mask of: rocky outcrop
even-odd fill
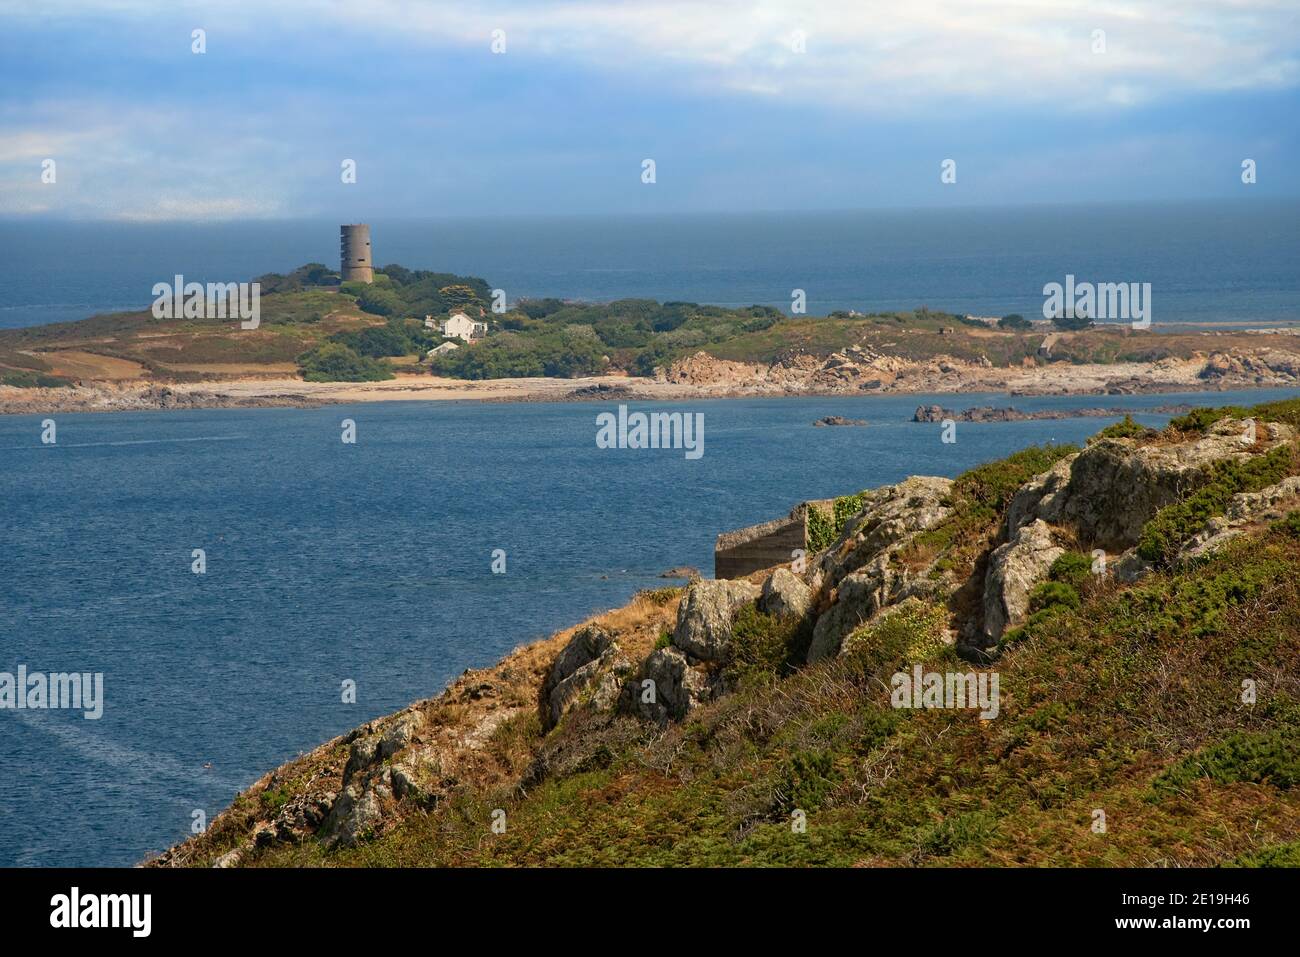
[[[1074,418],[1107,418],[1137,413],[1178,415],[1186,412],[1192,407],[1186,404],[1168,405],[1150,408],[1097,407],[1077,409],[1055,409],[1026,412],[1010,407],[999,408],[988,406],[974,407],[959,411],[931,404],[927,406],[918,406],[911,421],[919,423],[937,423],[947,419],[963,422],[1011,422],[1037,420],[1060,420]]]
[[[948,498],[952,485],[952,479],[926,476],[913,476],[895,485],[887,486],[864,493],[862,506],[857,514],[847,522],[838,540],[818,558],[812,570],[810,583],[815,591],[826,592],[836,587],[843,578],[885,553],[896,551],[920,532],[933,527],[953,513]]]
[[[713,685],[704,669],[693,665],[686,655],[676,648],[670,646],[653,651],[643,664],[640,679],[628,683],[625,694],[628,709],[643,718],[663,725],[669,720],[681,720],[693,707],[712,696]]]
[[[1066,551],[1055,540],[1051,527],[1040,518],[1017,530],[1013,539],[994,550],[989,559],[983,598],[983,629],[988,644],[994,643],[1006,629],[1021,624],[1028,614],[1030,593],[1035,585],[1045,579],[1052,564]]]
[[[823,417],[812,424],[816,427],[845,426],[865,426],[869,424],[867,420],[859,419],[852,419],[836,415]]]
[[[1209,466],[1217,460],[1250,458],[1294,438],[1294,430],[1280,424],[1256,424],[1257,443],[1247,442],[1246,424],[1239,420],[1226,418],[1212,425],[1203,436],[1181,443],[1139,445],[1130,439],[1102,439],[1077,455],[1060,461],[1051,471],[1029,483],[1014,496],[1008,511],[1007,536],[1014,534],[1021,525],[1036,519],[1071,528],[1083,544],[1119,553],[1136,544],[1144,525],[1163,507],[1175,503],[1210,480]]]
[[[818,558],[812,576],[813,587],[825,596],[827,607],[816,621],[807,659],[811,663],[836,653],[845,637],[883,609],[911,597],[929,597],[945,589],[945,583],[930,576],[928,568],[912,568],[894,558],[918,533],[930,529],[953,513],[948,497],[953,483],[945,478],[918,476],[865,494],[861,510],[847,522],[840,539]]]
[[[788,617],[803,618],[808,614],[812,607],[814,597],[811,589],[796,575],[789,568],[779,567],[765,580],[757,605],[758,609],[766,614],[776,617]]]
[[[622,685],[633,669],[633,665],[621,653],[618,645],[606,630],[595,625],[589,625],[579,630],[556,658],[543,685],[542,691],[544,728],[551,728],[586,695],[596,707],[608,710],[616,705]]]
[[[1259,522],[1280,519],[1295,506],[1300,498],[1300,477],[1293,476],[1257,492],[1236,494],[1231,499],[1224,515],[1210,518],[1198,533],[1182,545],[1176,560],[1183,562],[1210,555],[1245,532],[1253,525]]]
[[[679,609],[677,622],[672,641],[675,647],[699,660],[717,662],[725,660],[729,655],[733,618],[739,608],[759,597],[760,591],[757,586],[742,580],[701,580],[690,585]]]

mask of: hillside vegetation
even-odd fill
[[[445,693],[338,739],[260,780],[208,829],[155,862],[172,865],[691,865],[875,865],[1286,866],[1300,862],[1300,469],[1294,455],[1300,400],[1243,409],[1198,410],[1160,431],[1111,427],[1082,448],[1031,449],[949,479],[919,478],[840,499],[825,546],[804,565],[654,592],[461,678]],[[998,676],[1001,698],[991,719],[970,708],[900,708],[890,699],[894,675],[923,671]],[[659,697],[645,702],[647,678]]]
[[[377,271],[374,284],[339,283],[338,274],[315,262],[285,274],[261,275],[261,326],[247,331],[234,319],[155,319],[149,310],[100,315],[82,321],[0,331],[0,385],[47,387],[89,381],[203,382],[241,376],[274,377],[297,373],[312,381],[364,381],[418,373],[468,379],[534,376],[577,377],[615,372],[644,376],[701,352],[721,360],[772,365],[798,357],[826,360],[849,349],[912,361],[944,359],[1008,369],[1045,360],[1039,348],[1049,327],[1014,317],[994,327],[929,307],[879,314],[836,312],[827,317],[787,316],[767,305],[727,308],[694,303],[628,299],[599,304],[545,299],[516,300],[500,313],[487,280],[388,264]],[[1138,362],[1186,359],[1208,349],[1258,348],[1259,340],[1245,335],[1136,331],[1120,325],[1057,334],[1049,361],[1068,364]],[[489,323],[486,340],[426,362],[425,353],[443,339],[424,325],[424,317],[443,318],[461,309]],[[1253,371],[1277,375],[1276,363]],[[1284,372],[1300,370],[1300,361],[1285,365]]]

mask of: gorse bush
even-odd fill
[[[1154,430],[1145,427],[1134,421],[1130,415],[1126,414],[1120,422],[1114,423],[1100,430],[1090,441],[1108,438],[1137,438],[1154,434]]]
[[[789,617],[773,617],[759,611],[751,604],[743,607],[737,614],[732,627],[732,657],[726,668],[729,679],[735,682],[759,680],[783,676],[792,672],[802,663],[811,640],[811,622]]]

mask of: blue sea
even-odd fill
[[[599,301],[632,297],[731,305],[768,304],[789,311],[793,289],[805,290],[810,316],[847,308],[867,312],[918,307],[979,315],[1041,315],[1044,285],[1074,275],[1080,282],[1151,282],[1154,322],[1279,324],[1300,321],[1300,202],[1248,199],[1217,202],[689,216],[371,221],[375,262],[482,276],[509,298],[551,296]],[[0,328],[79,319],[98,312],[143,308],[152,301],[152,286],[180,274],[193,281],[237,281],[315,261],[337,264],[338,223],[288,221],[193,224],[88,223],[0,220]]]
[[[129,865],[187,836],[196,809],[211,819],[242,789],[278,764],[352,727],[436,693],[465,668],[490,665],[512,648],[626,601],[637,589],[662,586],[661,571],[686,563],[712,574],[712,545],[717,532],[779,516],[800,500],[849,493],[917,473],[951,475],[1034,442],[1078,442],[1107,423],[1097,419],[959,425],[956,444],[942,444],[938,426],[908,422],[919,403],[1015,405],[1025,410],[1095,406],[1111,399],[975,395],[735,400],[656,406],[704,414],[704,456],[691,461],[680,451],[597,449],[595,404],[472,404],[405,402],[332,407],[57,415],[57,444],[41,444],[43,416],[0,416],[0,584],[0,672],[103,672],[104,712],[98,721],[67,711],[0,710],[0,865]],[[1177,402],[1258,402],[1289,394],[1278,391],[1115,398],[1114,404],[1146,408]],[[813,428],[827,414],[867,419],[867,427]],[[347,678],[357,683],[358,701],[344,705],[339,688]],[[345,417],[356,421],[356,444],[340,441]],[[206,573],[192,572],[193,549],[206,550]],[[491,572],[495,549],[506,552],[505,574]],[[1140,413],[1137,420],[1159,426],[1167,416]]]

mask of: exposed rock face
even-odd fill
[[[735,613],[745,604],[757,598],[761,592],[757,586],[742,580],[702,580],[691,584],[679,608],[677,623],[672,644],[697,659],[716,662],[725,660],[730,653],[731,631]]]
[[[830,596],[830,606],[817,620],[807,658],[810,663],[838,652],[843,638],[885,608],[913,596],[933,596],[944,584],[929,577],[924,569],[914,571],[892,559],[917,534],[943,521],[953,512],[947,498],[953,482],[949,479],[921,476],[869,493],[859,514],[848,521],[841,539],[821,556],[814,571],[814,585]]]
[[[632,663],[623,657],[617,644],[609,633],[598,626],[591,625],[579,630],[556,658],[543,685],[542,698],[545,704],[543,723],[548,730],[580,701],[584,693],[590,691],[593,705],[603,709],[611,709],[617,702],[622,683],[633,670]]]
[[[1020,624],[1028,615],[1030,590],[1046,577],[1051,565],[1066,551],[1055,542],[1050,525],[1039,519],[1020,528],[1013,539],[994,550],[990,557],[986,576],[983,603],[984,633],[989,645],[995,642],[1007,628]]]
[[[1244,441],[1246,425],[1227,417],[1211,426],[1204,436],[1181,444],[1137,446],[1129,439],[1105,439],[1094,443],[1077,455],[1060,461],[1052,470],[1025,486],[1015,495],[1008,512],[1008,537],[1030,520],[1041,519],[1053,525],[1069,525],[1084,543],[1120,553],[1136,543],[1145,524],[1163,507],[1175,503],[1210,480],[1207,468],[1215,460],[1247,458],[1294,438],[1293,430],[1277,423],[1258,428],[1269,438],[1257,447]]]
[[[354,846],[374,834],[380,827],[384,819],[384,804],[393,800],[393,794],[386,772],[381,774],[366,787],[356,780],[343,789],[320,833],[338,845],[346,847]]]
[[[337,795],[332,790],[298,795],[287,802],[277,815],[273,824],[276,839],[280,841],[295,841],[315,832],[326,819],[335,803]]]
[[[669,720],[680,720],[695,706],[710,696],[711,692],[709,679],[703,671],[691,665],[686,655],[672,646],[653,651],[642,666],[642,680],[652,681],[653,700],[647,702],[645,691],[640,681],[628,682],[627,691],[630,709],[642,717],[662,724]]]
[[[1209,519],[1203,529],[1182,545],[1178,555],[1178,561],[1186,561],[1209,555],[1246,531],[1252,523],[1282,518],[1300,500],[1300,477],[1293,476],[1257,492],[1235,494],[1229,503],[1225,515]]]
[[[788,568],[780,567],[764,582],[758,604],[759,610],[775,617],[805,617],[811,609],[813,601],[813,591],[797,576]]]
[[[932,527],[950,515],[952,510],[947,501],[953,480],[939,477],[914,476],[894,485],[867,492],[858,515],[848,521],[839,540],[822,554],[814,567],[811,583],[816,591],[835,588],[845,576],[862,567],[885,551],[897,550],[919,532]]]

